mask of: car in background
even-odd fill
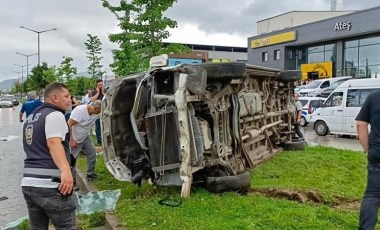
[[[337,81],[344,79],[348,79],[353,77],[348,76],[350,77],[339,77],[329,78],[314,80],[308,83],[305,88],[300,90],[299,94],[303,97],[309,96],[310,97],[320,97],[323,90],[328,88],[331,85]]]
[[[351,78],[344,78],[346,79],[342,79],[335,82],[326,89],[321,92],[321,97],[326,98],[340,85],[344,82],[350,79]]]
[[[294,92],[297,93],[302,89],[306,87],[306,85],[298,85],[300,86],[296,86],[294,89]]]
[[[0,107],[3,108],[10,108],[14,106],[13,102],[13,98],[9,96],[5,96],[1,98],[0,101]]]
[[[308,124],[311,118],[311,114],[318,108],[320,107],[322,103],[326,100],[326,98],[318,97],[299,97],[299,101],[301,102],[302,106],[302,115],[300,124],[302,127],[306,127]]]
[[[9,96],[11,97],[13,105],[16,106],[18,106],[20,104],[19,99],[15,96],[13,95]]]

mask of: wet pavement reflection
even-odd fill
[[[307,142],[311,145],[319,145],[333,147],[341,149],[347,149],[357,151],[363,151],[359,141],[356,137],[351,136],[331,135],[329,134],[325,136],[318,136],[312,128],[308,127],[304,127],[304,128],[300,130],[304,133],[304,137]]]
[[[9,199],[0,200],[0,228],[6,224],[19,218],[27,214],[26,205],[21,192],[20,183],[22,176],[23,161],[25,157],[22,146],[21,131],[22,133],[22,123],[19,123],[18,116],[21,106],[17,106],[14,110],[11,108],[0,108],[0,197],[5,197]]]

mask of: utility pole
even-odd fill
[[[27,59],[27,64],[26,65],[27,69],[26,78],[28,81],[29,71],[29,66],[28,68],[29,65],[28,58],[31,56],[37,55],[39,53],[36,53],[28,55],[17,52],[15,53],[26,57]]]
[[[27,66],[28,65],[23,65],[13,64],[20,67],[21,67],[22,71],[21,69],[22,77],[22,86],[24,83],[24,77],[23,73],[23,71],[24,73],[23,68]],[[24,89],[24,86],[21,91],[21,96],[22,98],[22,93]]]
[[[19,80],[20,76],[19,74],[23,72],[18,71],[14,71],[12,72],[17,73],[17,81],[19,81],[18,78]],[[23,86],[22,86],[20,94],[20,98],[22,98]]]
[[[46,30],[38,31],[22,26],[20,26],[20,28],[28,30],[34,32],[38,34],[38,66],[40,66],[40,34],[43,33],[50,31],[57,30],[57,28],[50,29]]]

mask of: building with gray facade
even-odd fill
[[[380,7],[376,7],[369,9],[355,12],[306,24],[259,35],[248,38],[248,63],[263,66],[289,70],[302,70],[304,78],[330,77],[341,76],[368,77],[380,77]]]

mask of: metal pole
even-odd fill
[[[23,65],[13,64],[22,68],[22,85],[24,81],[23,71],[23,68],[27,65],[21,66]],[[21,92],[21,98],[22,96],[22,92],[23,94],[24,87],[22,87]]]
[[[20,28],[28,30],[34,32],[38,34],[38,66],[40,66],[40,34],[46,32],[50,31],[57,30],[57,28],[55,28],[47,30],[38,31],[22,26],[20,26]]]
[[[26,57],[27,59],[27,69],[26,78],[28,81],[29,71],[29,67],[28,58],[31,56],[37,55],[39,53],[29,54],[31,55],[24,54],[17,52],[15,53]]]
[[[29,67],[28,58],[27,56],[27,67],[26,65],[27,69],[26,78],[28,81],[28,76],[29,70],[28,65]]]
[[[38,31],[37,35],[38,33],[38,66],[40,66],[40,34]]]

